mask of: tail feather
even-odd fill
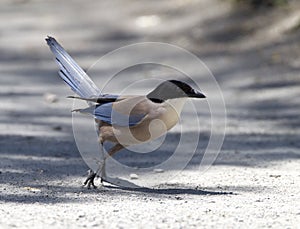
[[[72,58],[56,40],[52,37],[47,36],[46,40],[48,45],[55,56],[56,60],[60,67],[59,75],[71,88],[73,91],[81,97],[90,98],[88,97],[97,96],[101,94],[99,89],[84,71]]]
[[[82,97],[70,96],[66,97],[69,98],[70,98],[82,100],[89,102],[97,103],[98,104],[102,104],[118,101],[122,100],[125,98],[120,98],[116,95],[109,95],[105,94],[97,97],[84,98]]]

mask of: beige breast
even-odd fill
[[[125,146],[140,144],[146,142],[153,140],[163,135],[178,123],[182,109],[187,99],[183,98],[181,99],[174,99],[167,102],[161,104],[157,104],[150,102],[152,104],[147,104],[143,101],[144,102],[143,106],[150,107],[149,112],[145,118],[137,126],[131,127],[103,126],[100,130],[103,139],[108,141],[117,142]]]

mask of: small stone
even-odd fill
[[[85,214],[82,214],[78,215],[78,218],[85,218],[86,215]]]
[[[45,93],[44,96],[44,100],[49,103],[54,103],[58,101],[57,95],[49,93]]]
[[[37,192],[41,192],[41,190],[37,188],[31,187],[23,187],[24,190],[25,188],[25,190],[33,192],[33,193]]]
[[[163,173],[165,171],[162,169],[154,169],[153,171],[156,173]]]
[[[268,176],[270,177],[277,178],[281,177],[281,175],[276,175],[272,174]]]
[[[132,173],[131,175],[130,173],[130,179],[135,180],[133,179],[138,179],[139,178],[137,174]]]
[[[52,129],[57,131],[61,131],[62,129],[62,127],[58,125],[57,126],[53,126]]]

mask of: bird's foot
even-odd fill
[[[90,187],[92,186],[95,190],[97,187],[94,183],[95,178],[97,177],[97,173],[96,173],[90,169],[89,171],[88,169],[88,176],[87,178],[84,182],[84,183],[83,187],[87,186],[88,189],[92,188]],[[101,178],[101,182],[102,184],[102,180]]]
[[[90,190],[91,186],[95,189],[98,187],[94,184],[94,181],[96,177],[100,177],[101,179],[101,185],[105,180],[106,176],[105,165],[105,160],[98,162],[99,166],[99,167],[95,173],[92,169],[88,170],[88,176],[86,180],[85,181],[83,186],[87,186],[88,190],[89,188]]]

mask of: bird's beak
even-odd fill
[[[194,90],[193,93],[188,94],[188,97],[193,98],[206,98],[206,96],[202,93],[200,91]]]

